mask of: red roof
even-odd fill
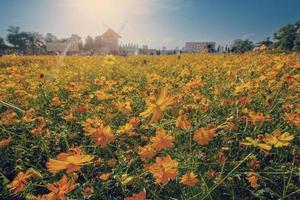
[[[121,36],[110,28],[106,31],[106,32],[101,35],[103,37],[112,37],[121,38]]]

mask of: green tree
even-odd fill
[[[83,49],[87,51],[89,51],[93,50],[94,46],[94,41],[92,37],[91,36],[87,36],[85,40],[85,43]]]
[[[8,48],[8,47],[5,43],[4,39],[0,36],[0,54],[4,54],[5,52]]]
[[[58,39],[55,35],[51,33],[47,33],[45,37],[45,41],[46,43],[53,42],[57,42],[58,40]]]
[[[96,36],[94,40],[94,49],[97,51],[101,48],[102,44],[102,37],[100,36]]]
[[[46,52],[45,40],[42,34],[36,33],[38,32],[34,32],[32,33],[28,33],[28,44],[31,50],[31,53],[35,55],[36,54],[42,54]]]
[[[293,50],[296,51],[300,51],[300,19],[299,21],[295,23],[295,25],[297,29],[296,37],[294,41],[294,43]]]
[[[273,41],[270,40],[270,37],[267,37],[267,39],[258,43],[260,45],[258,46],[265,45],[269,48],[271,48],[273,45]]]
[[[29,34],[24,32],[20,32],[20,27],[16,27],[10,26],[7,31],[8,31],[7,40],[14,48],[17,53],[20,53],[27,54],[29,50]]]
[[[298,28],[296,24],[288,24],[279,29],[279,31],[278,32],[274,34],[274,38],[276,41],[275,46],[278,47],[283,50],[287,50],[289,51],[293,50],[294,46],[294,42],[297,37],[297,32],[299,28],[299,26]]]
[[[74,43],[78,44],[79,49],[82,49],[83,47],[82,39],[79,35],[75,34],[72,34],[70,38],[69,37],[69,41]]]
[[[298,33],[294,41],[294,43],[293,50],[296,51],[300,51],[300,33]]]
[[[251,51],[254,47],[254,46],[253,42],[247,39],[246,40],[238,39],[236,40],[234,40],[233,44],[231,46],[231,51],[235,53],[243,53],[249,51]]]

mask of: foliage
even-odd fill
[[[299,131],[300,121],[299,74],[300,58],[299,54],[271,54],[263,51],[258,53],[208,55],[207,54],[172,56],[94,57],[22,56],[5,56],[0,58],[0,199],[125,199],[130,200],[165,199],[299,199],[300,179]]]
[[[251,51],[254,47],[254,46],[253,42],[248,40],[249,39],[244,40],[240,39],[236,39],[238,40],[235,40],[231,46],[231,51],[235,53],[244,53],[248,51]]]
[[[9,34],[7,36],[7,40],[14,48],[16,52],[16,53],[25,54],[41,54],[45,53],[45,48],[44,39],[42,35],[38,33],[34,32],[35,33],[25,32],[20,32],[20,28],[18,27],[14,27],[10,26],[8,29]]]
[[[294,24],[288,24],[279,29],[279,31],[274,34],[274,39],[276,40],[275,45],[277,47],[283,50],[292,51],[292,50],[299,51],[299,43],[300,25],[300,21],[299,21]]]
[[[4,39],[0,36],[0,54],[3,54],[8,47],[7,46],[5,43]]]

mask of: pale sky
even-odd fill
[[[283,25],[300,20],[300,0],[237,0],[0,0],[0,36],[5,37],[7,29],[9,25],[20,26],[22,31],[35,31],[44,34],[49,32],[54,34],[60,38],[64,37],[68,37],[72,34],[78,34],[84,38],[88,35],[94,36],[102,34],[109,26],[122,36],[121,43],[137,43],[141,45],[145,44],[155,48],[161,48],[166,45],[169,48],[182,47],[186,41],[214,41],[222,45],[228,44],[236,38],[249,39],[257,42],[271,36]]]

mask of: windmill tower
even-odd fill
[[[118,52],[119,47],[118,42],[119,38],[121,38],[121,36],[110,28],[100,36],[101,38],[101,44],[100,53],[103,54],[117,54]]]
[[[97,45],[95,49],[100,54],[119,54],[119,39],[121,38],[120,34],[122,33],[126,26],[128,22],[129,21],[125,20],[119,29],[118,32],[116,32],[110,28],[107,24],[103,23],[102,22],[103,27],[107,29],[108,30],[101,35],[96,37],[97,43],[96,45]]]

